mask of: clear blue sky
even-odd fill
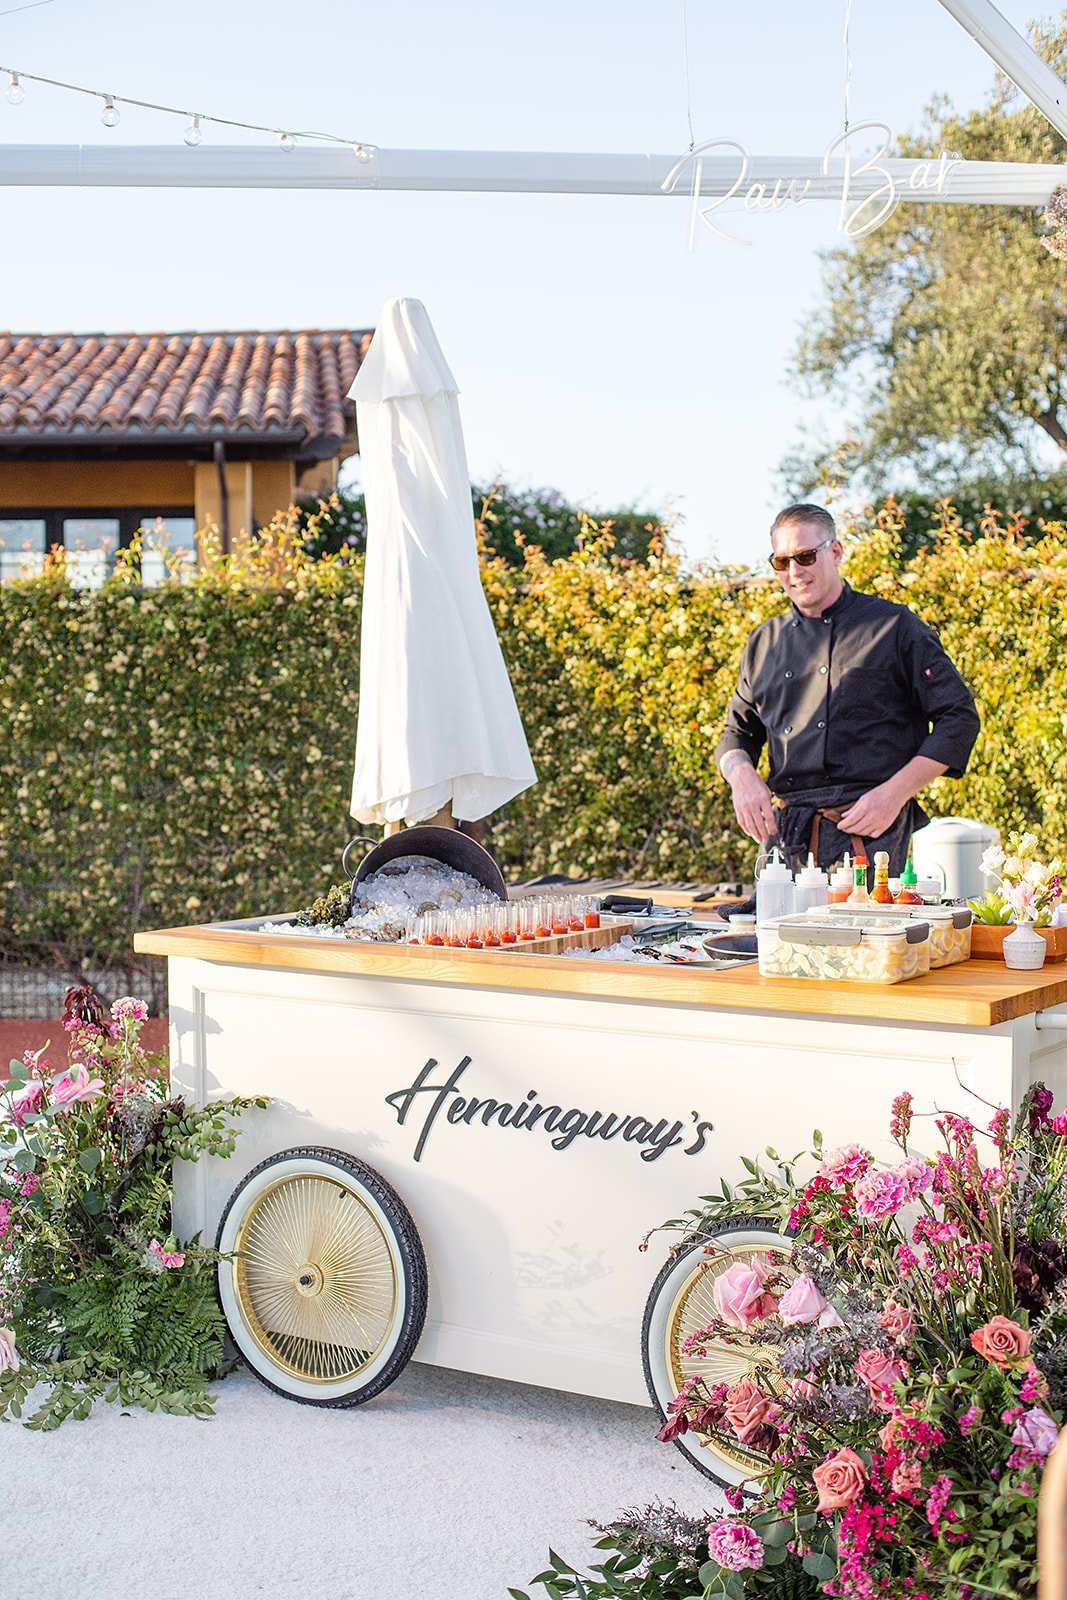
[[[617,198],[10,189],[0,191],[0,326],[24,330],[159,330],[371,325],[383,300],[404,293],[425,301],[458,381],[472,475],[555,487],[592,508],[632,502],[681,514],[680,537],[693,559],[751,560],[763,557],[779,459],[818,423],[819,407],[790,391],[785,370],[797,331],[819,298],[817,250],[836,242],[833,205],[737,222],[755,241],[749,249],[707,237],[688,255],[686,201]],[[0,61],[48,76],[266,124],[322,129],[392,147],[682,152],[687,146],[680,0],[543,0],[536,6],[468,0],[343,7],[334,0],[181,0],[56,0],[42,8],[0,18]],[[729,134],[760,155],[817,155],[842,127],[844,0],[689,1],[689,49],[694,131],[698,140]],[[851,118],[914,128],[929,97],[944,90],[962,107],[978,102],[993,84],[993,64],[934,0],[853,0]],[[117,130],[102,128],[97,103],[30,84],[18,109],[0,100],[0,143],[180,143],[181,121],[127,109]],[[1002,13],[1022,30],[1030,5],[1001,0]]]

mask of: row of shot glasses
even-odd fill
[[[449,912],[433,911],[419,914],[407,941],[426,945],[474,948],[496,948],[600,926],[600,901],[594,896],[556,895],[528,897]]]

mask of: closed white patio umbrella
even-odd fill
[[[391,300],[382,310],[370,348],[349,394],[355,399],[367,511],[367,560],[362,616],[359,708],[351,814],[362,823],[422,822],[450,804],[456,820],[473,820],[489,815],[537,780],[480,579],[469,480],[455,384],[423,304],[416,299]]]

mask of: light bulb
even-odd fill
[[[9,78],[9,83],[5,93],[5,98],[9,104],[16,106],[22,103],[25,97],[25,93],[19,81],[18,75],[12,71]]]
[[[189,147],[196,147],[201,143],[203,135],[199,125],[200,121],[199,115],[194,115],[190,124],[183,133],[183,140]]]
[[[101,121],[105,127],[110,128],[117,126],[121,119],[118,111],[111,96],[107,96],[104,109],[101,114]]]
[[[278,137],[281,149],[287,152],[294,150],[296,146],[296,142],[292,136],[286,132],[281,132]]]

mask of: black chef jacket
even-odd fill
[[[728,751],[742,749],[756,766],[765,743],[769,747],[769,788],[784,797],[836,784],[846,785],[858,795],[890,777],[917,754],[946,765],[949,777],[961,777],[980,728],[973,697],[943,649],[935,632],[905,607],[846,587],[840,597],[818,617],[803,617],[795,607],[755,627],[741,658],[737,690],[729,702],[724,731],[714,754],[717,764]]]

